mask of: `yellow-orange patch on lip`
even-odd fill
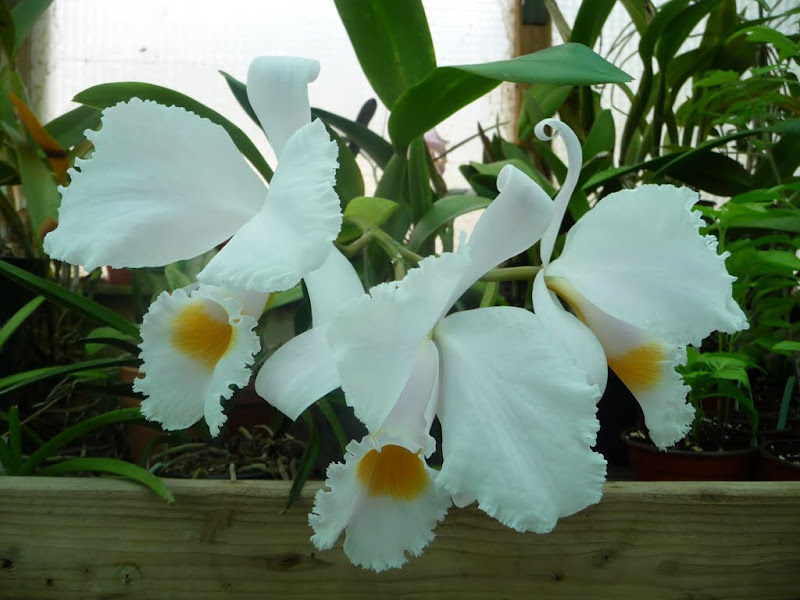
[[[186,356],[200,363],[209,370],[213,370],[220,359],[226,352],[232,342],[234,335],[234,331],[227,321],[214,315],[209,312],[203,301],[198,301],[187,305],[174,320],[171,330],[171,340],[176,349]]]
[[[372,449],[362,457],[357,466],[357,476],[359,481],[367,490],[370,496],[386,495],[398,500],[411,501],[422,493],[428,484],[429,479],[421,457],[401,446],[393,445],[388,445],[379,450]]]
[[[662,374],[662,364],[666,358],[666,353],[663,347],[657,343],[647,343],[636,347],[620,355],[606,357],[610,367],[622,381],[632,392],[643,391],[653,387],[659,382]]]

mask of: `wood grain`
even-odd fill
[[[800,598],[800,483],[608,483],[602,503],[560,522],[555,531],[549,535],[520,534],[505,528],[473,508],[452,510],[429,549],[402,569],[376,574],[349,565],[340,548],[318,553],[309,542],[310,531],[306,520],[315,488],[309,486],[300,502],[288,512],[282,512],[288,487],[280,482],[168,481],[178,500],[172,507],[133,483],[109,479],[1,477],[0,482],[0,599],[242,599],[246,598],[323,599],[441,598],[454,600],[531,598],[556,599],[794,600]]]

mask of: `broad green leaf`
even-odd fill
[[[346,243],[355,239],[372,227],[379,227],[388,220],[398,207],[396,202],[384,198],[360,196],[352,199],[343,211],[343,224],[342,229],[337,239],[337,243]]]
[[[121,476],[144,485],[170,504],[175,504],[174,494],[161,479],[139,466],[122,460],[109,458],[73,458],[47,466],[38,473],[42,476],[55,476],[80,472],[102,472]]]
[[[406,90],[417,83],[436,67],[436,59],[425,12],[421,0],[407,0],[388,2],[384,0],[335,0],[335,4],[363,71],[378,96],[387,108],[392,109],[399,96]]]
[[[14,46],[15,52],[20,47],[42,14],[51,4],[53,0],[22,0],[15,5],[11,12],[13,18],[15,31]]]
[[[415,252],[442,227],[451,222],[457,217],[467,213],[486,208],[491,203],[490,199],[477,196],[454,195],[445,197],[435,202],[429,210],[416,225],[409,242],[409,248]]]
[[[595,120],[589,132],[583,145],[583,153],[584,163],[603,152],[608,153],[612,158],[615,147],[616,134],[615,133],[615,126],[611,110],[607,109],[597,113]]]
[[[374,160],[380,168],[384,169],[394,153],[391,144],[365,126],[359,123],[321,109],[311,107],[312,118],[319,118],[326,124],[338,130],[350,141],[355,143]]]
[[[50,457],[56,454],[59,449],[94,430],[115,423],[136,421],[142,419],[139,407],[121,409],[88,418],[73,425],[59,433],[37,449],[23,464],[21,470],[21,475],[31,475],[36,467]]]
[[[797,44],[777,30],[770,27],[762,26],[754,26],[756,27],[747,28],[736,34],[747,33],[747,42],[765,43],[769,43],[773,45],[778,52],[778,61],[782,61],[794,56],[797,56],[800,50]]]
[[[688,185],[718,196],[727,197],[743,193],[751,189],[754,184],[750,174],[741,163],[725,155],[710,151],[706,151],[699,155],[692,161],[681,161],[673,167],[664,171],[666,175]]]
[[[756,251],[756,255],[759,261],[764,264],[780,267],[784,267],[793,270],[800,270],[800,260],[795,253],[777,250],[767,250],[763,251]]]
[[[14,374],[0,379],[0,395],[48,378],[73,374],[98,368],[129,366],[137,365],[139,361],[135,358],[125,357],[127,358],[110,358],[85,361],[65,365],[40,368]]]
[[[220,114],[190,97],[165,87],[141,82],[120,82],[97,85],[79,93],[72,101],[99,109],[103,109],[134,98],[154,101],[161,104],[179,106],[219,125],[225,129],[236,146],[267,182],[271,180],[273,172],[258,150],[242,130]]]
[[[377,185],[375,196],[389,199],[402,204],[406,198],[407,186],[407,176],[408,162],[405,156],[399,154],[395,154],[388,163]]]
[[[26,143],[16,147],[20,175],[34,241],[37,249],[41,250],[43,236],[55,225],[60,199],[56,183],[50,170],[33,147]]]
[[[502,81],[531,84],[538,83],[569,85],[583,85],[631,81],[631,77],[582,44],[565,44],[509,60],[481,64],[438,67],[420,82],[404,92],[393,107],[389,122],[389,133],[396,151],[403,152],[411,140],[423,134],[460,109],[495,88]]]
[[[553,117],[566,101],[574,87],[573,85],[534,84],[524,93],[518,124],[518,134],[520,139],[526,139],[534,135],[534,126],[543,119]]]
[[[101,324],[109,326],[135,339],[139,339],[139,332],[137,326],[106,307],[59,285],[37,276],[3,261],[0,261],[0,273],[19,284],[45,297],[55,303]]]
[[[101,112],[95,108],[88,106],[80,106],[56,118],[45,125],[45,130],[64,148],[70,148],[77,144],[84,136],[86,130],[99,128],[101,120]]]
[[[46,299],[42,296],[37,296],[23,306],[0,328],[0,347],[1,349],[19,327]]]
[[[771,347],[773,352],[783,353],[800,352],[800,342],[785,340],[787,341],[782,341]]]
[[[594,46],[611,11],[616,3],[616,0],[590,0],[582,2],[577,13],[569,42],[584,44],[591,49]]]

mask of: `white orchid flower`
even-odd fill
[[[405,552],[417,557],[433,538],[433,528],[445,515],[451,503],[449,494],[434,484],[435,474],[425,462],[419,447],[427,442],[432,413],[418,423],[404,423],[405,416],[414,413],[413,409],[396,411],[382,432],[351,443],[346,447],[344,464],[330,464],[327,474],[326,489],[318,491],[309,521],[315,532],[312,541],[320,550],[330,549],[342,533],[346,531],[344,551],[353,564],[378,571],[401,566],[406,562]],[[341,385],[334,356],[327,340],[327,330],[336,313],[351,300],[367,295],[351,263],[335,248],[322,267],[305,278],[311,304],[313,327],[286,343],[267,359],[256,377],[256,392],[294,420],[315,401]],[[414,394],[410,388],[405,396],[411,401],[429,400],[431,389]]]
[[[568,232],[564,248],[557,260],[550,260],[563,215],[576,184],[582,160],[580,145],[574,133],[563,123],[550,119],[538,123],[535,133],[542,139],[549,139],[560,133],[567,149],[569,168],[567,179],[555,202],[555,217],[542,238],[541,251],[543,269],[536,277],[533,292],[534,309],[557,339],[562,341],[592,376],[592,380],[605,387],[606,362],[636,398],[642,408],[651,439],[662,450],[684,437],[691,425],[695,409],[685,401],[688,391],[674,367],[686,363],[686,344],[698,345],[714,330],[731,333],[748,328],[747,318],[732,298],[731,285],[735,278],[728,274],[724,263],[729,253],[718,254],[716,238],[698,233],[703,223],[699,213],[691,210],[699,196],[689,189],[665,185],[646,185],[610,194],[588,212]],[[563,309],[556,296],[572,308],[574,316]],[[554,130],[552,137],[544,133],[545,124]]]
[[[44,238],[44,249],[52,257],[92,269],[98,266],[127,267],[159,266],[199,255],[231,239],[197,277],[201,283],[266,292],[286,290],[324,262],[341,225],[340,203],[334,189],[338,150],[320,121],[311,122],[307,86],[319,73],[318,61],[286,57],[260,57],[251,64],[247,80],[247,95],[280,161],[268,188],[245,160],[223,128],[184,109],[136,99],[103,110],[102,129],[85,133],[96,149],[89,160],[76,160],[69,187],[59,189],[62,196],[58,227]]]
[[[248,75],[248,97],[280,161],[268,190],[221,127],[182,109],[134,99],[105,110],[102,130],[86,134],[95,144],[94,156],[72,171],[72,185],[61,190],[60,226],[44,240],[49,255],[93,268],[103,263],[118,267],[158,266],[200,254],[231,238],[199,275],[200,285],[160,296],[151,306],[141,327],[144,378],[136,380],[134,388],[148,397],[142,404],[142,415],[169,430],[188,428],[204,416],[213,436],[225,421],[220,402],[249,381],[251,364],[260,344],[254,328],[270,293],[288,288],[324,262],[341,225],[339,202],[333,189],[338,151],[321,122],[311,122],[307,85],[316,78],[320,66],[315,60],[263,56],[252,63]]]
[[[230,386],[245,387],[251,376],[250,366],[260,347],[259,338],[253,330],[264,307],[266,295],[201,284],[193,289],[164,292],[153,302],[141,325],[141,370],[147,375],[134,381],[134,390],[148,397],[141,403],[141,412],[146,419],[159,422],[165,430],[176,430],[188,428],[204,417],[212,436],[217,436],[226,419],[220,401],[231,397],[234,389]]]

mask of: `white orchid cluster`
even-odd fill
[[[62,195],[59,226],[44,241],[49,256],[90,268],[159,266],[201,254],[230,239],[189,288],[159,295],[141,326],[144,377],[134,384],[146,397],[141,412],[168,430],[183,429],[204,418],[214,435],[225,421],[220,402],[248,382],[259,341],[253,330],[270,293],[291,288],[304,278],[310,296],[314,327],[285,344],[265,362],[256,377],[256,392],[292,419],[338,386],[370,434],[347,445],[344,463],[329,465],[325,490],[318,492],[310,519],[315,546],[327,550],[345,532],[344,551],[353,563],[376,570],[398,567],[422,552],[452,503],[462,506],[477,502],[481,510],[518,531],[549,532],[558,520],[600,500],[607,465],[592,449],[598,428],[596,409],[610,366],[640,401],[652,440],[663,449],[686,434],[694,414],[675,366],[685,361],[685,344],[697,344],[713,330],[732,332],[748,327],[745,316],[731,298],[731,278],[713,237],[702,236],[693,192],[668,186],[646,186],[606,196],[570,230],[559,259],[550,261],[555,240],[582,161],[577,137],[562,123],[549,119],[538,126],[561,134],[568,151],[569,175],[554,202],[529,177],[509,165],[498,176],[498,194],[459,251],[426,258],[402,280],[378,285],[366,292],[352,266],[333,244],[343,220],[334,186],[338,151],[321,122],[311,120],[306,86],[318,76],[319,63],[307,59],[266,57],[255,60],[248,73],[246,93],[280,161],[268,189],[244,160],[222,128],[180,108],[135,99],[104,110],[102,130],[86,133],[96,148],[92,159],[78,162]],[[514,307],[492,307],[447,314],[456,301],[481,275],[541,240],[542,267],[533,285],[534,312]],[[425,463],[436,447],[429,429],[435,416],[441,421],[443,464],[438,472]]]

